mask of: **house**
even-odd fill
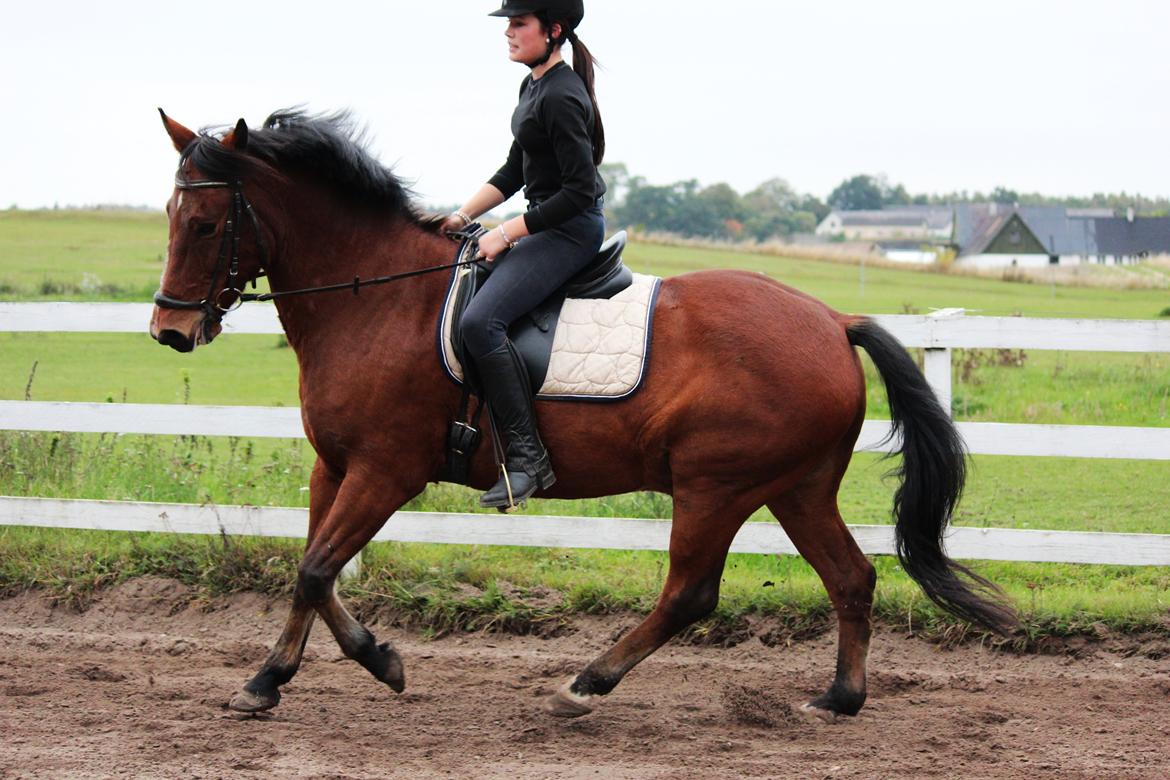
[[[1123,265],[1135,263],[1152,254],[1170,253],[1170,218],[1137,217],[1131,208],[1125,217],[1116,217],[1109,209],[1069,209],[1062,207],[1014,207],[1001,204],[961,204],[955,207],[954,233],[950,243],[957,256],[956,265],[980,268],[1012,267],[1031,268],[1093,264]]]
[[[949,239],[952,233],[953,211],[950,207],[928,206],[903,206],[877,210],[844,211],[835,209],[816,227],[815,234],[824,237],[840,237],[853,241],[899,241],[918,240],[928,242]]]
[[[875,211],[833,211],[816,227],[817,236],[869,242],[889,260],[929,265],[944,251],[954,252],[957,265],[978,268],[1072,266],[1091,264],[1120,265],[1133,264],[1153,254],[1170,254],[1170,217],[1137,217],[1131,208],[1125,217],[1116,217],[1111,209],[1076,209],[1059,206],[1017,206],[995,203],[967,203],[950,206],[904,206]]]

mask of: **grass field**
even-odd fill
[[[1166,291],[1047,286],[920,271],[869,267],[864,270],[864,294],[860,282],[861,270],[854,266],[721,249],[708,249],[632,243],[624,257],[635,271],[660,275],[674,275],[696,270],[729,267],[760,271],[823,300],[841,311],[861,313],[924,313],[936,308],[963,307],[977,314],[1096,318],[1155,318],[1170,305],[1170,295]],[[0,300],[150,300],[160,275],[166,250],[166,219],[161,213],[113,211],[9,211],[0,211]],[[339,281],[347,275],[339,268]]]
[[[432,630],[490,625],[492,621],[556,621],[569,612],[649,608],[661,581],[664,557],[655,554],[376,544],[362,580],[347,586],[351,598],[371,609],[389,602]],[[302,441],[0,433],[0,494],[304,506],[312,454]],[[146,336],[90,334],[0,334],[0,398],[99,402],[296,405],[295,358],[276,336],[234,336],[185,357],[159,347]],[[727,251],[634,244],[626,255],[631,267],[658,275],[729,266],[759,270],[816,295],[841,310],[892,314],[958,305],[985,314],[1073,317],[1154,317],[1169,304],[1165,292],[1040,286],[905,270],[866,268],[863,297],[856,266]],[[1170,426],[1170,355],[959,352],[955,360],[955,416],[961,420],[1155,426]],[[293,542],[177,540],[153,535],[93,534],[0,528],[0,590],[36,585],[69,600],[134,573],[168,573],[214,593],[239,587],[281,591],[290,587],[298,546]],[[105,212],[0,212],[0,300],[148,300],[157,282],[165,245],[165,221],[157,214]],[[1158,462],[978,457],[956,522],[967,525],[1166,533],[1170,466]],[[1087,632],[1097,620],[1116,628],[1166,629],[1170,576],[1165,569],[985,563],[979,568],[1004,585],[1028,616],[1031,632]],[[814,574],[800,559],[734,555],[728,569],[720,615],[705,630],[728,630],[750,614],[780,615],[795,628],[825,622],[829,605]],[[856,457],[842,488],[841,509],[849,522],[885,522],[893,486],[881,477],[892,464],[863,453]],[[882,558],[878,612],[887,619],[947,627],[892,561]],[[669,498],[647,493],[582,502],[538,501],[529,506],[532,513],[648,517],[669,516]],[[471,512],[476,494],[457,486],[438,485],[407,508]],[[526,606],[523,594],[496,587],[496,579],[522,589],[554,588],[567,598],[552,612]],[[870,418],[889,416],[884,390],[868,365]],[[484,595],[467,600],[453,586],[460,581],[484,589]]]
[[[166,250],[167,229],[165,216],[159,212],[105,211],[10,211],[0,211],[0,300],[132,300],[149,301],[160,277]]]

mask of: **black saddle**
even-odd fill
[[[534,395],[544,383],[548,369],[556,327],[565,299],[609,299],[633,283],[633,274],[623,263],[622,256],[627,240],[626,231],[619,231],[602,245],[595,259],[534,310],[510,325],[508,336],[526,363]],[[454,277],[456,285],[464,278],[462,286],[456,291],[450,330],[454,349],[464,372],[464,381],[474,388],[478,387],[473,362],[459,337],[463,313],[474,296],[491,273],[492,265],[482,261],[473,266],[473,273]]]

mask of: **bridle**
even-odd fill
[[[269,265],[267,248],[258,217],[244,193],[242,181],[187,180],[176,177],[175,186],[180,189],[232,188],[231,203],[220,245],[216,268],[211,278],[207,295],[202,300],[181,300],[167,296],[160,288],[154,295],[154,303],[158,308],[180,310],[203,310],[205,317],[203,323],[204,329],[220,323],[226,314],[238,308],[245,302],[268,301],[283,297],[318,293],[351,290],[355,296],[362,287],[383,284],[424,274],[479,263],[472,252],[473,259],[433,266],[390,275],[364,279],[355,276],[352,281],[323,286],[258,294],[247,294],[241,289],[239,281],[239,252],[240,238],[239,227],[242,212],[247,214],[254,230],[260,255],[260,272],[257,277],[266,275]],[[476,223],[470,223],[464,229],[447,234],[463,241],[456,256],[461,254],[466,242],[475,241],[487,231]],[[226,270],[226,284],[217,291],[218,281]],[[224,297],[232,295],[236,298],[223,305]]]
[[[242,181],[189,180],[176,177],[175,186],[182,190],[221,188],[230,188],[233,192],[219,248],[216,268],[211,278],[206,296],[200,300],[181,300],[166,295],[161,288],[156,292],[153,299],[156,306],[164,309],[185,310],[202,310],[205,315],[205,324],[220,324],[225,314],[239,307],[244,300],[244,293],[239,284],[240,221],[242,213],[247,213],[253,227],[260,255],[260,276],[264,275],[269,263],[266,243],[257,217],[250,202],[244,194]],[[218,281],[226,273],[225,286],[217,291]],[[224,298],[234,294],[236,298],[224,305]]]

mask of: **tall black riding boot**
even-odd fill
[[[547,452],[538,435],[529,378],[525,366],[509,340],[504,345],[479,358],[475,362],[487,403],[500,433],[507,440],[505,463],[506,478],[502,478],[480,498],[480,506],[510,508],[527,499],[539,489],[546,489],[554,484],[555,478]]]

